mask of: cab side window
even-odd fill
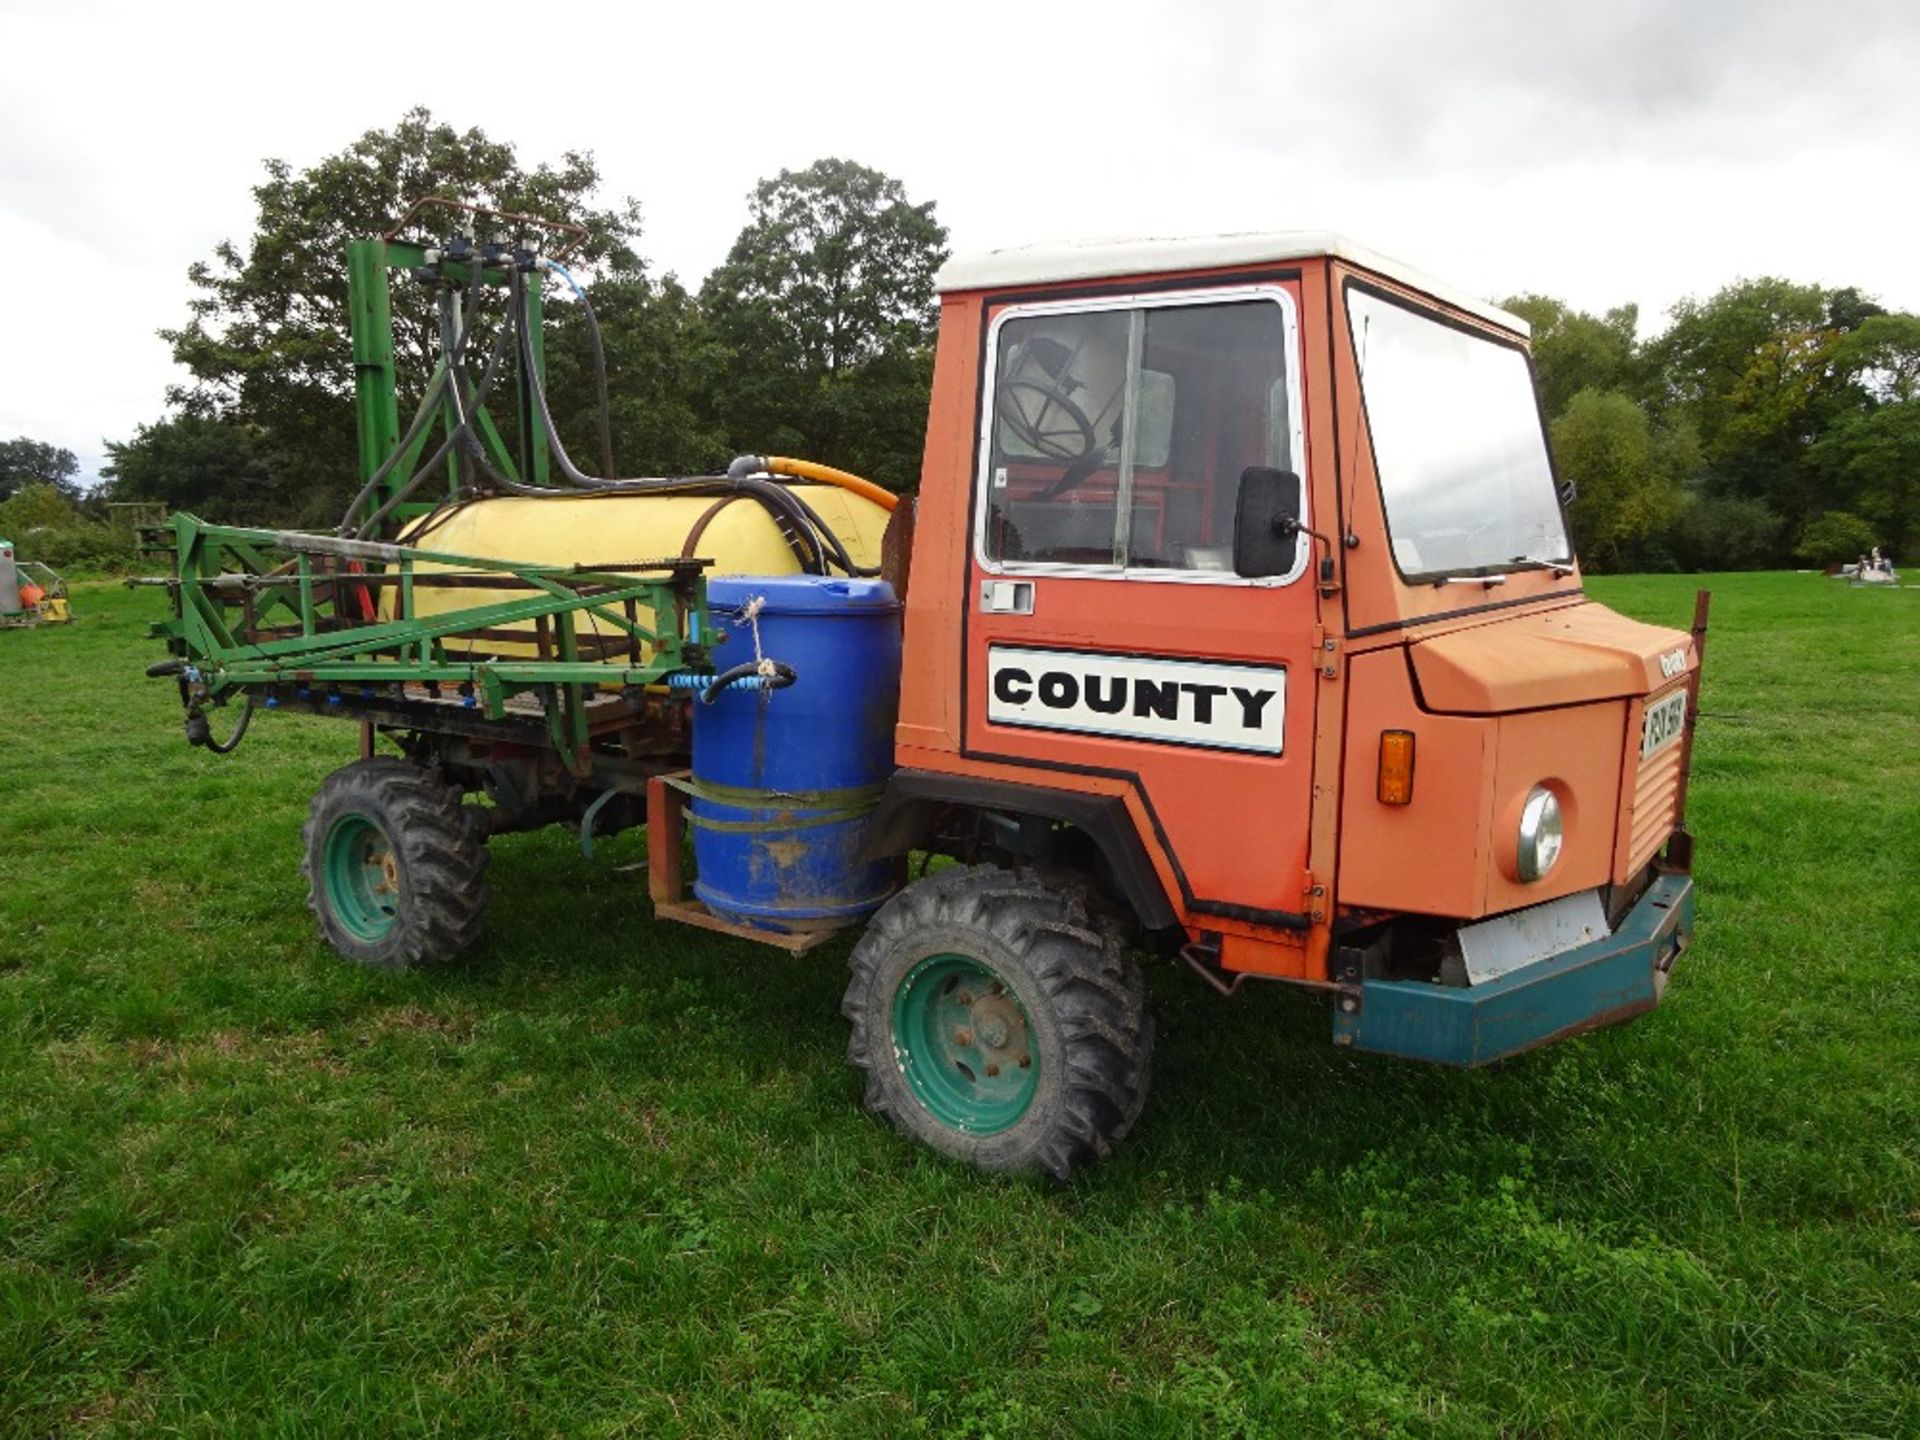
[[[1249,464],[1295,468],[1284,310],[1270,299],[1014,316],[999,327],[989,428],[985,554],[993,562],[1133,570],[1231,573],[1233,514],[1240,474]]]

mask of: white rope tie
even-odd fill
[[[766,604],[766,597],[762,595],[751,596],[739,613],[750,625],[756,658],[756,674],[764,681],[770,681],[776,677],[777,672],[775,662],[764,655],[757,621]]]

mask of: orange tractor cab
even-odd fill
[[[357,720],[364,755],[322,786],[304,835],[310,901],[326,941],[354,962],[393,967],[448,960],[481,935],[490,836],[560,822],[592,838],[646,823],[655,914],[801,950],[863,922],[844,1005],[869,1107],[929,1144],[988,1169],[1067,1172],[1123,1139],[1146,1103],[1154,1033],[1137,956],[1157,951],[1229,995],[1253,977],[1324,993],[1335,1045],[1473,1066],[1652,1009],[1692,931],[1691,844],[1683,813],[1706,616],[1703,594],[1690,635],[1625,619],[1584,596],[1519,319],[1329,234],[1274,234],[1017,249],[946,267],[921,486],[905,501],[820,464],[743,455],[722,475],[618,480],[576,466],[551,421],[539,350],[543,277],[587,293],[533,239],[404,241],[392,234],[349,247],[364,487],[335,533],[240,530],[175,515],[169,658],[194,744],[232,751],[257,707]],[[445,352],[410,427],[398,424],[388,275],[407,275],[439,304]],[[485,359],[466,339],[503,290],[508,308]],[[495,381],[516,391],[514,444],[485,410]],[[209,715],[236,698],[247,708],[218,742]],[[688,827],[699,877],[680,873]]]
[[[914,918],[909,959],[946,925],[999,938],[1002,908],[1043,936],[1049,914],[1091,953],[1099,905],[1112,901],[1222,991],[1254,976],[1330,991],[1335,1044],[1447,1063],[1475,1065],[1651,1009],[1691,931],[1690,842],[1681,822],[1705,607],[1693,635],[1627,620],[1584,596],[1526,356],[1526,323],[1334,236],[1281,234],[1020,249],[952,263],[942,275],[939,343],[907,607],[897,762],[876,827],[881,847],[938,849],[999,868],[923,881],[893,903]],[[1088,1068],[1144,1075],[1144,1021],[1122,962]],[[924,1123],[885,1043],[860,1041],[882,1107],[938,1144],[996,1158],[995,1140]],[[1131,1091],[1122,1082],[1087,1107],[1093,1152],[1130,1120]],[[849,1004],[857,1024],[880,1027],[899,957]],[[1018,894],[1080,884],[1093,897],[1066,922],[1052,901]]]

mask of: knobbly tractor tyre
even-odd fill
[[[1130,1131],[1143,1108],[1150,1082],[1154,1027],[1146,1010],[1142,977],[1112,929],[1096,929],[1080,891],[1048,885],[1030,873],[982,867],[940,872],[907,887],[877,914],[851,956],[851,980],[842,1009],[853,1025],[848,1058],[866,1074],[866,1108],[935,1149],[992,1172],[1040,1171],[1064,1181],[1076,1166],[1105,1157]]]
[[[387,970],[445,965],[480,939],[489,892],[484,877],[489,858],[481,812],[461,804],[461,792],[418,764],[384,757],[358,761],[330,774],[316,795],[302,833],[309,900],[321,937],[348,961]]]

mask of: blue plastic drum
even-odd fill
[[[884,581],[819,576],[716,577],[707,586],[711,621],[729,637],[711,652],[720,672],[756,658],[755,628],[759,655],[792,668],[796,682],[778,690],[743,681],[719,693],[712,705],[694,701],[692,754],[695,896],[715,914],[735,923],[784,932],[834,928],[859,920],[882,905],[894,889],[895,861],[859,858],[885,781],[892,771],[901,664],[901,605]]]

